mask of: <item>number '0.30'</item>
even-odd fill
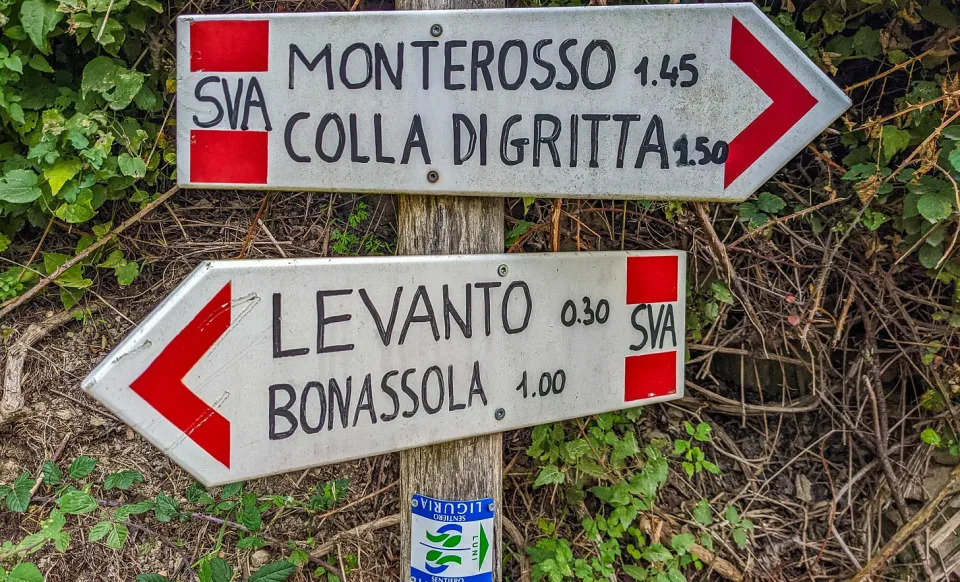
[[[609,303],[606,299],[602,299],[597,302],[595,307],[592,306],[591,299],[583,296],[582,301],[583,305],[582,312],[582,317],[578,312],[576,304],[573,300],[567,300],[564,304],[561,311],[561,321],[564,326],[571,327],[577,323],[581,323],[584,325],[603,324],[608,320],[610,308]]]

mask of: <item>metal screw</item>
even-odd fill
[[[417,499],[413,499],[411,502],[411,506],[415,508],[418,507],[418,501]]]
[[[498,408],[495,412],[495,416],[496,420],[502,420],[505,416],[505,410],[502,408]]]
[[[495,508],[495,504],[494,503],[490,503],[488,506],[488,510],[492,512]]]
[[[439,24],[433,24],[430,29],[430,34],[434,37],[438,37],[442,35],[443,29],[441,25]]]
[[[500,264],[498,268],[498,274],[502,277],[506,276],[508,273],[508,268],[506,264]]]
[[[439,173],[435,170],[430,170],[427,174],[427,178],[428,182],[432,183],[436,183],[439,179]]]

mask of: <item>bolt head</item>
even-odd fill
[[[439,179],[439,173],[435,170],[430,170],[427,174],[427,178],[428,182],[432,183],[436,183]]]
[[[505,416],[505,410],[502,408],[498,408],[495,412],[495,418],[498,420],[502,420]]]
[[[418,500],[414,499],[411,502],[411,506],[415,508],[418,507]]]
[[[434,37],[438,37],[442,35],[443,29],[441,25],[439,24],[433,24],[430,29],[430,34]]]
[[[508,269],[507,265],[504,264],[500,264],[498,268],[498,274],[502,277],[506,276],[508,273]]]

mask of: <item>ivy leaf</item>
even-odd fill
[[[711,290],[714,296],[717,300],[730,305],[733,305],[734,301],[732,294],[728,286],[723,282],[718,280],[711,283]]]
[[[45,0],[25,0],[21,7],[20,19],[22,27],[36,48],[45,53],[49,52],[48,34],[53,31],[64,15],[57,10],[58,4]]]
[[[884,159],[889,160],[899,152],[906,148],[910,140],[909,132],[903,130],[891,125],[882,126],[881,135],[881,139]]]
[[[50,461],[45,461],[42,466],[41,470],[43,475],[43,483],[49,486],[56,485],[60,483],[62,479],[62,471],[56,464]]]
[[[45,582],[42,574],[35,564],[28,562],[23,562],[13,569],[7,576],[7,582]]]
[[[27,65],[37,71],[49,73],[54,73],[54,71],[45,58],[41,54],[37,53],[30,58]]]
[[[28,508],[31,499],[31,495],[30,491],[33,484],[29,472],[22,472],[14,482],[10,491],[6,497],[6,504],[8,509],[13,512],[22,513]]]
[[[745,549],[747,545],[747,533],[745,529],[741,527],[733,528],[732,535],[733,540],[740,549]]]
[[[116,473],[112,473],[105,478],[104,483],[104,489],[109,490],[114,488],[126,491],[135,483],[142,483],[144,480],[142,475],[136,471],[126,470]]]
[[[557,466],[550,464],[552,465],[547,465],[542,468],[533,485],[536,488],[549,484],[559,484],[563,483],[565,479],[565,475],[559,470]]]
[[[932,223],[936,223],[949,217],[953,210],[954,202],[952,197],[945,192],[941,191],[935,191],[922,193],[917,200],[917,209],[922,216]]]
[[[71,478],[80,479],[89,475],[94,469],[97,463],[96,459],[86,456],[81,455],[76,458],[68,469],[68,473]]]
[[[38,177],[33,171],[25,169],[16,169],[5,174],[0,182],[0,201],[4,201],[12,203],[27,203],[32,202],[37,199],[42,195],[42,191],[37,185]]]

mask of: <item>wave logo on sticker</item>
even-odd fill
[[[438,574],[447,570],[450,564],[462,564],[462,557],[454,552],[469,551],[469,547],[459,547],[462,540],[463,527],[457,524],[448,524],[438,528],[437,533],[425,532],[426,539],[433,544],[439,544],[439,547],[422,541],[420,543],[428,548],[425,558],[425,569],[432,574]]]

